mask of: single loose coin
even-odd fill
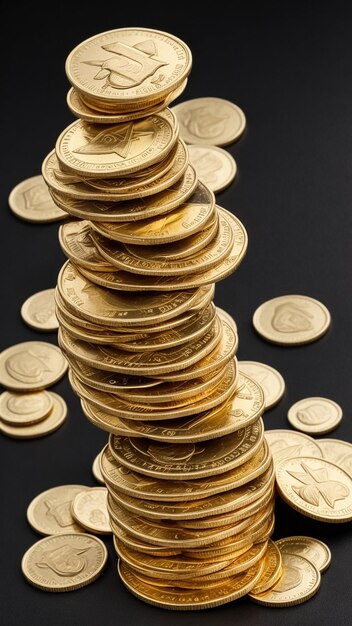
[[[269,444],[272,456],[275,463],[278,463],[282,460],[289,458],[301,456],[324,457],[319,444],[311,437],[295,431],[284,429],[274,429],[272,430],[265,430],[265,437]]]
[[[58,430],[65,421],[67,417],[67,407],[63,398],[54,392],[49,391],[48,393],[53,403],[53,407],[47,417],[34,424],[22,426],[17,425],[15,426],[11,425],[0,420],[0,432],[14,438],[29,439],[44,436]]]
[[[55,302],[54,295],[55,289],[52,288],[38,292],[27,299],[23,304],[21,308],[21,315],[23,320],[30,326],[37,330],[46,331],[53,331],[57,329],[59,325],[55,312]]]
[[[40,391],[32,393],[16,393],[6,391],[1,394],[0,399],[0,419],[4,422],[13,426],[26,426],[34,424],[46,418],[49,414],[53,407],[53,400],[51,394],[45,391]]]
[[[329,399],[321,397],[309,397],[301,400],[292,405],[288,412],[287,418],[291,425],[295,428],[306,433],[310,433],[319,435],[330,432],[338,426],[342,419],[343,414],[340,406],[335,402]]]
[[[105,483],[100,467],[100,461],[102,453],[102,450],[95,458],[92,465],[92,472],[94,477],[97,481],[98,482],[102,484],[106,484]]]
[[[192,56],[189,47],[177,37],[161,31],[144,28],[120,28],[98,34],[80,43],[69,55],[66,62],[66,71],[68,79],[78,91],[102,103],[124,106],[129,109],[133,103],[137,104],[146,100],[153,104],[153,100],[162,99],[184,82],[191,70]]]
[[[33,222],[51,222],[67,218],[67,213],[58,207],[51,198],[48,188],[42,176],[38,175],[27,179],[18,184],[11,192],[8,200],[10,208],[17,216],[26,221]]]
[[[235,160],[229,152],[218,147],[210,145],[205,146],[201,145],[191,144],[188,148],[191,163],[193,164],[200,179],[215,193],[222,191],[231,184],[235,177],[237,172],[237,166]]]
[[[284,345],[300,345],[312,342],[316,340],[326,333],[331,323],[331,317],[329,311],[322,303],[308,296],[294,295],[284,295],[269,300],[260,305],[256,310],[253,316],[253,325],[257,332],[264,338],[271,342]]]
[[[60,485],[47,490],[41,493],[32,500],[27,509],[27,518],[30,525],[39,533],[43,535],[52,535],[65,532],[85,532],[84,528],[76,523],[71,512],[71,504],[76,495],[90,488],[82,485]]]
[[[176,105],[171,109],[176,113],[180,126],[180,135],[187,143],[223,146],[227,145],[235,141],[240,137],[244,130],[246,125],[246,119],[242,110],[230,101],[221,98],[211,97],[206,97],[189,100]]]
[[[276,468],[276,480],[279,493],[290,506],[305,515],[326,522],[346,522],[352,520],[352,477],[340,467],[326,460],[312,457],[298,457],[281,461]]]
[[[57,346],[46,342],[38,341],[29,341],[14,345],[4,350],[0,355],[0,383],[5,387],[17,391],[40,390],[52,385],[62,378],[66,372],[68,365],[66,360]]]
[[[107,509],[107,496],[108,490],[104,487],[93,487],[95,488],[86,489],[75,496],[71,505],[71,511],[73,516],[77,523],[90,532],[102,534],[109,534],[112,532],[109,522],[109,515]]]
[[[287,553],[302,556],[312,563],[322,574],[329,566],[331,561],[331,552],[327,545],[321,541],[315,538],[304,536],[292,536],[278,539],[275,544],[279,547],[281,554]]]
[[[30,547],[23,557],[21,567],[24,575],[28,582],[37,587],[46,591],[59,592],[69,591],[80,588],[94,581],[102,572],[106,564],[108,555],[106,547],[100,539],[91,535],[66,532],[62,534],[50,536],[40,540]]]
[[[240,361],[239,366],[242,371],[252,377],[255,381],[261,385],[264,394],[265,408],[266,410],[273,407],[275,405],[281,400],[285,390],[285,381],[279,372],[272,367],[266,364],[253,361]]]
[[[341,440],[337,439],[319,439],[315,441],[319,446],[322,451],[324,458],[338,465],[347,472],[352,475],[352,444],[346,441]]]
[[[255,595],[266,591],[275,585],[278,581],[282,572],[282,558],[281,553],[275,542],[269,540],[264,557],[264,566],[262,574],[256,586],[252,589],[250,593]]]
[[[304,557],[292,554],[282,553],[282,575],[276,584],[270,589],[262,593],[255,595],[250,593],[250,598],[259,604],[276,607],[281,606],[290,606],[303,603],[312,597],[319,590],[321,578],[318,570]]]

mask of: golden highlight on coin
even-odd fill
[[[320,397],[312,397],[300,400],[290,407],[287,416],[288,420],[293,427],[308,434],[320,435],[330,432],[336,428],[341,421],[343,416],[341,407],[335,402],[329,399]]]
[[[76,495],[71,504],[71,512],[76,522],[81,526],[90,532],[97,534],[107,534],[111,533],[111,528],[109,522],[109,517],[107,509],[107,496],[108,492],[105,487],[93,487],[95,488],[85,489]]]
[[[76,496],[89,488],[81,485],[60,485],[49,489],[41,493],[34,498],[29,505],[27,511],[27,518],[30,525],[39,533],[43,535],[52,535],[67,532],[86,532],[82,526],[77,524],[71,513],[71,506],[72,502]]]
[[[0,419],[0,432],[12,438],[25,439],[30,439],[48,435],[60,428],[66,420],[67,416],[67,406],[65,400],[60,396],[54,392],[48,391],[49,398],[53,406],[46,417],[34,423],[19,424],[18,421],[16,424]],[[23,399],[20,403],[23,407]],[[24,396],[28,394],[20,394]]]
[[[191,163],[194,165],[200,179],[215,193],[221,192],[231,184],[235,177],[237,172],[237,166],[235,160],[229,152],[218,147],[210,145],[205,145],[189,144],[188,149]]]
[[[331,552],[328,546],[321,541],[315,538],[303,536],[292,536],[280,539],[276,541],[276,544],[279,548],[281,553],[295,554],[301,556],[302,556],[312,563],[322,574],[329,566],[331,561]]]
[[[29,297],[23,304],[21,308],[21,317],[27,324],[37,330],[45,331],[55,331],[59,326],[55,312],[55,304],[54,293],[55,289],[46,289],[48,290],[41,291]]]
[[[15,391],[19,391],[40,390],[52,385],[62,378],[66,372],[68,365],[60,349],[56,346],[47,342],[37,341],[29,341],[14,345],[4,350],[0,356],[0,382],[3,386]]]
[[[50,195],[47,187],[41,175],[37,175],[23,181],[14,187],[9,196],[9,205],[14,214],[26,221],[33,222],[52,222],[67,218],[67,213],[55,204]]]
[[[253,361],[240,361],[239,364],[240,369],[256,380],[261,386],[264,392],[265,406],[266,411],[276,405],[281,399],[285,391],[285,383],[283,378],[279,372],[269,365]]]

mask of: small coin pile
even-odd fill
[[[14,438],[33,438],[46,435],[58,429],[64,422],[67,416],[67,406],[62,397],[51,391],[44,390],[60,380],[67,370],[68,364],[58,347],[50,343],[38,341],[30,341],[17,344],[6,349],[0,354],[0,382],[7,390],[0,395],[0,432]]]
[[[238,369],[236,358],[238,339],[234,320],[213,303],[215,283],[235,271],[246,253],[247,237],[244,227],[232,213],[215,204],[214,194],[197,176],[184,141],[180,138],[178,120],[167,104],[182,91],[191,68],[191,53],[185,44],[171,35],[148,29],[125,28],[98,35],[79,45],[67,58],[66,70],[73,87],[67,100],[80,118],[61,134],[54,150],[44,161],[43,174],[55,203],[71,215],[82,219],[60,227],[59,242],[68,259],[58,277],[56,298],[60,345],[68,361],[70,384],[81,399],[84,413],[91,422],[111,434],[99,466],[109,492],[108,509],[123,583],[139,598],[165,608],[200,609],[228,602],[249,592],[260,578],[274,525],[274,469],[263,426],[264,397],[260,385]]]

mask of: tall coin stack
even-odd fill
[[[73,86],[68,95],[69,107],[79,118],[59,136],[55,149],[44,161],[43,174],[56,205],[78,219],[60,227],[60,243],[68,259],[59,273],[56,295],[60,345],[68,360],[70,381],[90,422],[111,433],[101,459],[101,470],[109,492],[108,507],[121,579],[128,589],[141,599],[164,608],[201,609],[231,601],[256,588],[270,566],[270,536],[273,532],[274,476],[271,455],[263,435],[264,400],[260,385],[238,370],[235,357],[238,341],[234,319],[213,304],[215,284],[235,270],[246,254],[247,238],[243,225],[233,214],[215,204],[214,194],[198,179],[189,159],[187,147],[179,137],[176,116],[166,106],[184,90],[192,61],[190,50],[182,41],[167,33],[141,28],[124,28],[99,34],[78,45],[67,58],[66,71]]]

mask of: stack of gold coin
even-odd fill
[[[179,137],[178,123],[165,102],[182,87],[190,70],[191,58],[187,46],[169,34],[143,29],[122,29],[101,34],[79,45],[68,57],[67,73],[75,88],[69,98],[110,115],[108,126],[99,118],[80,119],[60,135],[55,151],[44,161],[43,172],[55,203],[80,220],[65,224],[60,230],[60,243],[68,259],[60,272],[55,295],[59,325],[59,343],[69,363],[69,378],[89,421],[111,434],[99,465],[109,492],[107,506],[118,555],[120,576],[127,587],[142,600],[167,608],[196,609],[224,603],[248,593],[261,577],[269,539],[274,527],[273,506],[274,470],[269,446],[264,440],[262,416],[265,407],[262,389],[251,377],[239,371],[235,355],[239,344],[234,319],[213,304],[215,283],[233,272],[244,257],[248,240],[244,227],[234,215],[215,204],[214,195],[205,184],[198,182],[194,168],[189,165],[187,147]],[[112,119],[123,112],[124,119]]]

